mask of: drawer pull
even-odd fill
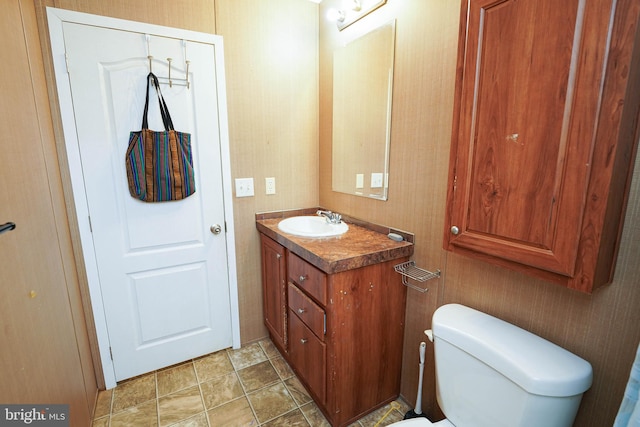
[[[297,308],[297,312],[300,314],[306,313],[304,312],[307,311],[303,308],[299,308],[298,310]]]
[[[306,279],[307,281],[307,276],[305,275],[301,275],[299,278],[299,280],[301,283],[305,281]]]
[[[300,342],[303,344],[307,343],[308,341],[308,339],[306,339],[302,338],[301,340],[300,338]]]

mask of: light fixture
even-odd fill
[[[349,8],[354,11],[360,11],[362,8],[361,1],[359,0],[345,0],[346,6],[344,7]]]
[[[337,9],[333,8],[328,10],[327,17],[331,22],[335,22],[339,30],[343,30],[345,28],[381,6],[386,4],[387,0],[343,0],[341,9]]]
[[[344,10],[332,9],[328,9],[327,15],[327,19],[331,22],[342,22],[346,19],[346,14]]]

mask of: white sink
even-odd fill
[[[329,237],[341,235],[348,231],[348,225],[342,221],[338,224],[329,223],[325,217],[317,216],[297,216],[284,219],[278,224],[278,228],[282,231],[291,234],[304,237]]]

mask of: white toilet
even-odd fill
[[[592,368],[588,362],[560,347],[520,328],[476,310],[457,304],[450,304],[439,307],[433,315],[432,330],[434,343],[437,397],[438,402],[447,419],[433,423],[424,418],[414,418],[391,424],[400,427],[559,427],[572,426],[583,394],[592,384]]]

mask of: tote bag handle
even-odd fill
[[[148,129],[148,117],[147,119],[149,104],[149,96],[150,82],[152,82],[157,94],[160,111],[165,131],[174,130],[174,126],[166,103],[162,95],[158,79],[151,71],[147,77],[147,85],[145,101],[142,124],[142,129]]]

